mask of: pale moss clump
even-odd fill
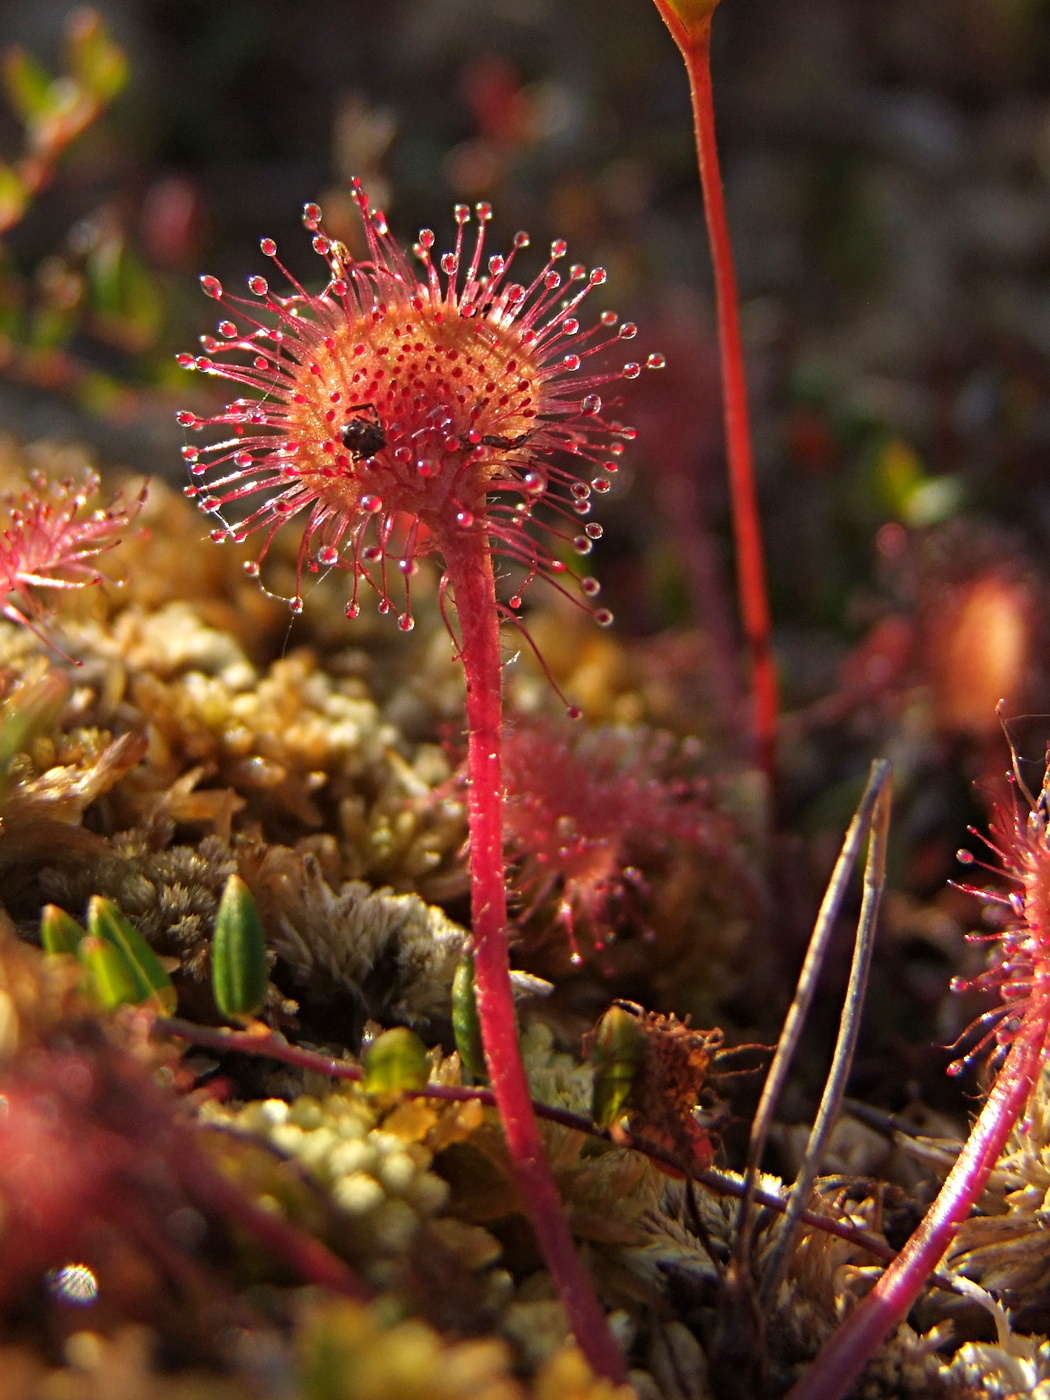
[[[469,1137],[482,1122],[483,1110],[477,1102],[435,1105],[421,1100],[393,1105],[352,1086],[319,1097],[303,1093],[292,1104],[278,1099],[259,1100],[236,1107],[207,1103],[202,1109],[203,1122],[256,1135],[299,1164],[326,1191],[347,1219],[353,1255],[368,1262],[373,1282],[393,1285],[398,1277],[382,1264],[412,1252],[423,1224],[442,1213],[449,1199],[449,1184],[431,1168],[436,1150]],[[476,1231],[468,1238],[443,1230],[443,1242],[463,1246],[473,1267],[491,1264],[500,1254],[500,1246],[490,1238],[488,1249],[480,1249]]]
[[[292,971],[294,993],[343,989],[352,992],[372,1019],[418,1027],[449,1017],[452,979],[469,940],[465,930],[416,894],[396,894],[390,890],[373,890],[361,881],[347,881],[335,889],[325,878],[319,861],[309,850],[300,854],[279,846],[244,848],[240,862],[241,872],[258,899],[274,949]]]

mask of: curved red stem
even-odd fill
[[[906,1245],[873,1289],[844,1322],[810,1368],[788,1394],[786,1400],[840,1400],[891,1329],[903,1319],[983,1191],[1013,1127],[1024,1110],[1039,1075],[1050,1019],[1046,1012],[1022,1026],[965,1145],[932,1205]]]
[[[520,1053],[509,966],[502,816],[502,702],[499,621],[490,544],[483,532],[465,532],[454,548],[444,549],[446,575],[454,593],[460,636],[460,652],[466,677],[469,793],[468,800],[473,949],[477,1001],[486,1061],[517,1183],[548,1267],[567,1312],[575,1338],[595,1372],[619,1384],[626,1380],[625,1364],[591,1280],[576,1251],[558,1190],[547,1162]]]
[[[716,299],[727,460],[730,487],[740,611],[751,662],[754,699],[754,728],[757,760],[775,790],[778,687],[771,646],[771,627],[762,536],[756,493],[736,277],[717,148],[710,63],[710,22],[714,4],[702,19],[687,27],[668,0],[656,0],[656,4],[683,56],[690,85],[699,168],[712,260]]]

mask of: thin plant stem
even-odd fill
[[[857,860],[872,823],[873,813],[890,776],[889,764],[877,760],[872,766],[866,786],[844,839],[816,918],[792,1003],[788,1011],[752,1124],[745,1168],[745,1192],[741,1207],[736,1245],[738,1262],[742,1263],[749,1250],[751,1227],[750,1192],[756,1181],[775,1112],[791,1066],[817,986],[825,955]]]
[[[765,1263],[760,1299],[765,1307],[772,1306],[787,1265],[802,1210],[817,1178],[830,1135],[837,1121],[856,1048],[867,987],[879,910],[885,881],[891,798],[891,765],[881,759],[873,764],[869,786],[876,791],[864,876],[864,892],[858,921],[851,968],[832,1063],[800,1169],[792,1188],[783,1225]]]
[[[789,1392],[786,1400],[840,1400],[893,1327],[903,1319],[984,1190],[1013,1127],[1025,1109],[1040,1072],[1050,1019],[1045,1011],[1023,1023],[969,1137],[939,1193],[905,1247],[872,1290],[843,1323],[811,1367]]]
[[[711,253],[715,288],[727,459],[731,499],[740,612],[751,661],[754,708],[754,731],[757,760],[775,791],[778,687],[771,647],[771,627],[761,528],[758,511],[735,269],[728,226],[716,138],[710,60],[710,34],[713,3],[694,23],[684,23],[671,0],[654,0],[683,56],[690,86],[699,169]]]
[[[460,655],[465,671],[468,738],[468,803],[473,949],[477,1003],[485,1057],[516,1180],[545,1259],[577,1341],[595,1372],[619,1385],[626,1381],[626,1368],[591,1279],[576,1250],[560,1196],[547,1161],[520,1052],[509,965],[502,809],[502,670],[499,624],[490,542],[482,531],[465,532],[455,548],[444,549],[447,579],[454,593],[460,636]]]

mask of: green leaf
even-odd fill
[[[8,165],[0,163],[0,229],[8,229],[22,217],[28,202],[28,193],[16,171]]]
[[[88,974],[92,991],[103,1010],[110,1011],[127,1004],[137,1004],[145,999],[141,994],[141,985],[122,949],[102,937],[89,934],[80,942],[77,953]]]
[[[635,1016],[624,1007],[615,1003],[604,1013],[588,1040],[588,1054],[595,1066],[591,1115],[599,1126],[607,1127],[622,1118],[629,1107],[641,1051],[642,1033]]]
[[[21,46],[11,46],[3,53],[2,74],[4,90],[12,108],[25,125],[31,127],[51,116],[56,106],[51,77],[43,67]]]
[[[420,1088],[427,1083],[429,1072],[425,1046],[418,1036],[405,1027],[396,1027],[381,1034],[370,1046],[363,1059],[363,1085],[368,1092],[387,1093]]]
[[[88,907],[87,927],[89,935],[108,944],[120,953],[133,994],[125,999],[135,1004],[152,1001],[159,1011],[170,1015],[176,1010],[177,996],[171,980],[153,949],[114,903],[100,896],[93,896]]]
[[[475,1082],[486,1082],[487,1072],[477,1006],[473,957],[468,953],[459,962],[454,975],[452,993],[452,1024],[455,1043],[463,1067]]]
[[[52,671],[41,679],[22,686],[0,705],[0,806],[13,781],[9,770],[13,760],[19,753],[25,752],[38,736],[48,733],[56,722],[69,695],[70,685],[68,679],[58,671]]]
[[[83,7],[75,11],[68,22],[66,35],[67,59],[69,70],[87,92],[101,103],[108,103],[124,88],[128,75],[128,65],[125,52],[109,38],[101,16],[95,11]]]
[[[40,923],[40,935],[42,947],[48,954],[65,954],[76,955],[82,941],[86,937],[85,930],[67,912],[52,904],[47,904],[42,912]]]
[[[229,877],[222,896],[216,918],[212,948],[212,987],[216,1004],[225,1017],[236,1018],[254,1016],[263,1004],[268,987],[269,969],[265,938],[256,903],[249,889],[238,874]]]

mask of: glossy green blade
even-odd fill
[[[212,985],[215,1002],[222,1014],[231,1018],[251,1017],[257,1013],[265,1001],[269,979],[269,969],[265,938],[256,902],[240,875],[232,874],[227,881],[216,917],[212,949]]]
[[[99,896],[93,896],[89,903],[87,922],[89,935],[102,940],[120,952],[134,992],[127,1000],[136,1003],[151,1001],[165,1014],[173,1014],[177,1004],[177,995],[171,980],[153,949],[113,902]]]
[[[81,942],[86,935],[84,930],[67,912],[52,904],[47,904],[41,913],[40,928],[41,945],[46,953],[76,955]]]

